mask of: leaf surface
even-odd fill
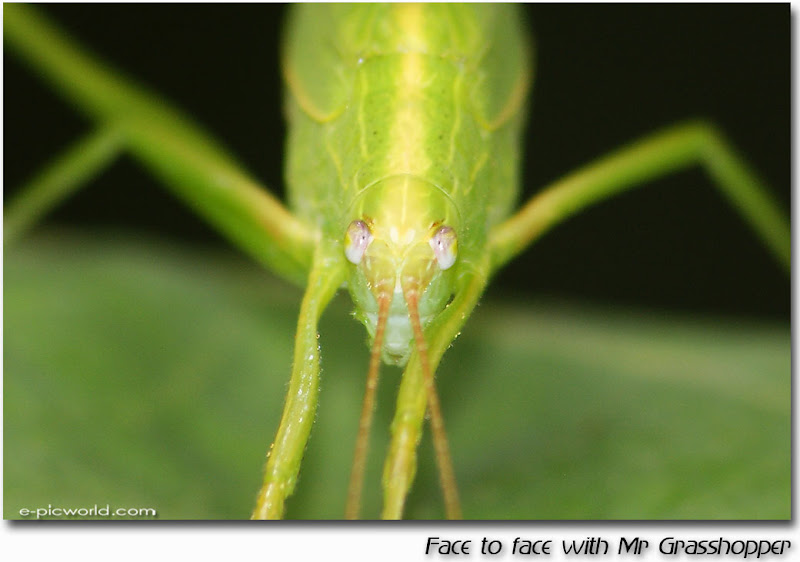
[[[248,517],[284,399],[301,293],[254,267],[230,257],[117,236],[59,236],[39,237],[6,252],[4,282],[5,518],[20,518],[19,509],[43,507],[153,507],[161,519],[235,519]],[[731,320],[720,321],[545,302],[511,303],[486,298],[444,360],[437,379],[466,518],[479,519],[781,519],[790,517],[790,336],[788,326]],[[288,518],[341,519],[368,357],[363,329],[349,317],[350,303],[342,296],[326,312],[320,329],[323,367],[320,406],[295,495],[289,499]],[[400,370],[384,367],[368,465],[363,517],[379,514],[381,468]],[[420,449],[420,464],[406,514],[412,518],[441,518],[443,513],[431,446],[426,435]]]

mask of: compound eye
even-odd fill
[[[347,229],[345,239],[345,255],[350,262],[357,265],[361,262],[365,252],[373,237],[369,228],[365,222],[361,220],[356,220],[351,222]]]
[[[439,266],[443,271],[449,268],[455,263],[457,255],[457,239],[455,231],[450,226],[441,226],[434,234],[429,242]]]

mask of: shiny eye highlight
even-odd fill
[[[350,262],[356,265],[360,263],[368,246],[373,238],[371,231],[365,222],[361,220],[355,220],[348,226],[345,237],[345,255]]]
[[[439,267],[443,270],[450,268],[455,262],[457,255],[457,239],[455,231],[450,226],[442,226],[434,233],[429,242],[437,261]]]

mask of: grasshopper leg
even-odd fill
[[[85,50],[46,18],[33,6],[19,3],[4,6],[3,15],[4,46],[25,62],[64,99],[95,122],[99,131],[117,129],[124,148],[168,188],[237,246],[277,273],[297,283],[302,283],[307,277],[319,232],[294,215],[274,197],[261,187],[225,149],[197,124],[177,109]]]
[[[428,401],[428,388],[423,367],[420,360],[420,354],[414,351],[403,374],[398,395],[396,411],[391,427],[391,440],[383,472],[384,504],[382,515],[383,519],[398,519],[402,517],[406,498],[413,482],[416,470],[416,450],[421,437],[422,427]],[[484,264],[464,276],[460,282],[453,301],[425,330],[430,372],[435,372],[443,354],[459,333],[469,315],[475,307],[487,283],[488,259]],[[443,458],[439,452],[441,447],[437,446],[437,459],[442,486],[445,492],[448,518],[457,518],[461,516],[453,490],[448,490],[447,475],[453,473],[449,458]],[[444,430],[442,426],[440,438],[434,435],[434,440],[444,438]]]
[[[662,130],[624,147],[581,168],[550,185],[529,200],[518,213],[495,227],[490,233],[489,246],[493,272],[506,263],[549,229],[592,204],[666,174],[698,164],[704,167],[726,199],[730,201],[774,255],[788,270],[791,260],[789,223],[770,191],[713,125],[700,121],[681,124]]]
[[[277,434],[268,454],[263,485],[258,495],[256,506],[252,514],[252,519],[277,519],[283,516],[285,499],[292,493],[297,480],[302,458],[316,413],[319,387],[319,349],[317,337],[317,326],[322,313],[344,280],[345,270],[341,248],[335,244],[322,243],[315,253],[307,288],[301,305],[296,338],[292,373],[282,416]]]
[[[9,204],[4,214],[3,237],[5,247],[22,237],[44,215],[108,166],[122,149],[123,137],[115,127],[102,127],[80,139],[59,155],[44,169],[23,186]]]

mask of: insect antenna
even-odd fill
[[[369,436],[375,400],[384,334],[388,318],[393,293],[389,291],[381,291],[377,298],[379,308],[376,328],[370,355],[370,361],[361,413],[348,492],[345,514],[346,519],[357,519],[359,515],[361,496],[366,465]]]
[[[444,497],[446,515],[448,519],[461,519],[462,517],[456,481],[444,425],[440,404],[436,390],[428,356],[428,348],[421,326],[418,307],[419,299],[419,289],[414,281],[408,280],[402,287],[407,306],[416,344],[416,348],[422,368],[427,397],[428,408],[441,485]]]

